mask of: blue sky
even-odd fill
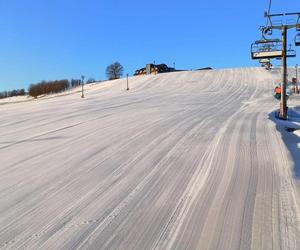
[[[268,0],[253,0],[249,1],[233,0],[229,1],[219,0],[202,1],[196,0],[187,0],[183,1],[171,0],[134,1],[110,0],[0,0],[0,90],[8,90],[16,88],[27,88],[29,84],[44,80],[79,78],[83,74],[88,78],[105,79],[105,67],[118,60],[124,67],[124,73],[133,74],[135,69],[140,68],[150,62],[165,63],[171,66],[176,62],[176,68],[185,69],[192,69],[209,66],[219,68],[254,66],[259,64],[250,59],[250,43],[261,37],[257,27],[266,23],[262,13],[268,8]],[[273,0],[272,12],[300,12],[300,2],[296,0]],[[297,63],[299,59],[291,59],[289,65]]]

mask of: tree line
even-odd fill
[[[28,94],[33,97],[37,98],[39,95],[48,94],[58,93],[66,90],[69,86],[69,80],[65,79],[63,80],[47,81],[43,81],[39,83],[30,85],[28,90]]]
[[[73,88],[79,86],[83,83],[81,79],[71,79],[71,81],[65,79],[62,80],[47,81],[43,81],[33,84],[31,84],[28,89],[28,94],[32,97],[36,98],[41,95],[48,94],[52,94],[61,92],[65,91],[71,87]],[[123,67],[118,61],[106,67],[106,75],[109,80],[120,79],[123,74]],[[0,92],[0,99],[15,96],[19,96],[27,94],[23,88],[19,90],[6,91]],[[97,81],[93,78],[89,78],[86,83],[93,83]]]
[[[66,79],[62,79],[64,80],[44,81],[35,84],[31,84],[29,87],[28,92],[29,95],[36,98],[37,96],[45,94],[52,94],[61,92],[65,91],[71,87],[72,88],[77,87],[84,83],[79,79],[71,79],[71,81],[70,81]],[[87,84],[96,82],[97,81],[93,78],[89,78],[86,83],[88,83]]]
[[[26,95],[26,93],[25,89],[15,89],[17,90],[5,91],[0,92],[0,99],[7,98],[7,97],[22,96]]]

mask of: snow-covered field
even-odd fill
[[[86,98],[82,99],[79,92],[61,96],[4,105],[0,105],[0,248],[7,249],[220,249],[300,249],[300,196],[299,177],[299,136],[295,133],[286,132],[281,125],[274,122],[272,111],[278,108],[278,102],[271,96],[274,80],[279,78],[276,72],[272,74],[260,68],[243,68],[211,71],[185,72],[130,78],[130,91],[126,91],[126,79],[94,85],[86,90]],[[297,104],[297,100],[292,97],[290,101]]]

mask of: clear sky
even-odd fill
[[[149,1],[125,0],[0,0],[0,91],[5,89],[26,88],[32,83],[47,80],[79,78],[83,75],[97,79],[105,79],[105,67],[118,60],[124,67],[124,73],[132,75],[137,68],[144,67],[147,62],[165,63],[172,67],[174,61],[178,69],[193,69],[209,66],[216,68],[254,66],[259,64],[250,59],[250,43],[260,38],[259,26],[265,24],[263,13],[267,10],[269,0],[253,0],[249,1],[235,0],[187,0],[183,1],[173,0],[155,0]],[[300,0],[273,0],[272,12],[300,12]],[[296,64],[298,59],[290,59],[289,64]]]

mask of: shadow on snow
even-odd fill
[[[274,111],[269,114],[269,119],[271,120],[276,124],[276,128],[281,134],[282,139],[289,151],[291,156],[294,163],[294,170],[293,168],[294,175],[296,179],[300,180],[300,111],[300,106],[298,106],[288,110],[288,120],[282,120],[278,119],[276,115],[278,111]]]

